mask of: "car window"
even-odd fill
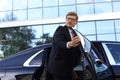
[[[40,54],[42,61],[41,59],[42,63],[41,66],[36,69],[33,75],[33,79],[31,80],[35,79],[33,80],[40,80],[41,77],[41,80],[43,80],[43,79],[45,75],[44,71],[44,67],[46,67],[48,63],[49,56],[51,52],[51,47],[47,47],[49,48],[45,48],[43,52],[41,54],[41,56]],[[38,57],[34,58],[37,59],[37,58]],[[39,56],[39,55],[38,54],[38,56]]]
[[[99,58],[98,57],[96,53],[92,48],[90,51],[90,55],[91,53],[95,58]]]
[[[13,65],[15,67],[24,65],[23,66],[28,66],[29,64],[28,65],[25,65],[25,63],[29,63],[30,62],[30,60],[28,61],[28,59],[30,59],[30,57],[37,53],[37,52],[41,50],[40,47],[36,47],[36,48],[25,49],[27,50],[21,51],[15,54],[15,55],[13,55],[4,59],[1,62],[2,65],[0,65],[0,67],[12,67]],[[7,63],[6,62],[7,62]],[[6,63],[6,64],[5,64]]]
[[[118,44],[106,44],[106,45],[108,48],[116,64],[120,64],[120,44],[116,43]]]
[[[82,36],[82,32],[81,34],[78,30],[74,30],[78,33],[77,34],[81,39],[81,43],[83,48],[85,52],[89,53],[91,47],[91,43],[83,34]]]
[[[43,49],[41,50],[36,51],[38,52],[34,52],[34,54],[33,54],[24,62],[23,66],[27,67],[40,66],[42,63],[42,55],[44,51]]]
[[[38,66],[36,65],[40,66],[42,63],[42,57],[44,53],[44,51],[42,50],[40,51],[39,51],[37,55],[33,58],[29,64],[31,66],[33,65]],[[33,56],[34,56],[34,55],[33,54]]]

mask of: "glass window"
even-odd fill
[[[67,16],[66,15],[67,13],[71,11],[72,11],[76,12],[75,5],[71,6],[60,6],[59,8],[60,12],[59,10],[60,16],[61,17]]]
[[[0,20],[2,21],[6,21],[11,20],[13,16],[12,17],[12,12],[11,11],[9,12],[0,12]]]
[[[80,15],[93,14],[94,14],[94,9],[93,4],[86,4],[82,5],[77,5],[77,13]]]
[[[113,1],[117,1],[118,2],[120,0],[110,0]]]
[[[97,35],[97,40],[110,41],[115,41],[115,34],[105,34],[101,35]]]
[[[38,9],[28,9],[28,20],[38,19],[42,19],[42,9],[40,8],[36,8]]]
[[[112,7],[111,3],[96,3],[95,6],[95,13],[97,14],[101,13],[105,13],[112,12]]]
[[[26,9],[27,7],[27,0],[13,0],[13,10],[18,9]]]
[[[59,5],[66,5],[71,4],[75,4],[75,0],[68,0],[70,1],[64,0],[59,0]]]
[[[79,3],[89,3],[94,1],[92,0],[76,0],[78,4]]]
[[[50,6],[58,6],[58,0],[43,0],[43,7]]]
[[[116,32],[120,32],[120,20],[115,20],[115,24]]]
[[[108,33],[115,33],[114,30],[114,21],[112,20],[108,21],[96,21],[97,33],[97,34]]]
[[[117,65],[118,64],[120,63],[120,43],[115,43],[117,44],[106,44],[106,45],[111,53],[111,54],[114,59]]]
[[[29,66],[35,65],[35,66],[38,66],[42,64],[42,59],[44,54],[46,53],[43,50],[40,50],[40,48],[36,49],[37,51],[35,52],[35,50],[33,49],[30,51],[37,55],[31,60],[31,62],[29,63]],[[40,51],[42,51],[40,52]],[[33,51],[34,51],[34,52]],[[39,53],[39,54],[38,54]],[[32,57],[33,57],[33,56]]]
[[[42,7],[42,0],[33,0],[35,1],[31,0],[28,0],[28,8],[33,8],[38,7]]]
[[[94,2],[111,2],[111,0],[94,0]]]
[[[43,26],[41,25],[37,25],[39,26],[31,26],[33,31],[34,31],[35,38],[40,38],[43,34]]]
[[[113,2],[113,11],[116,12],[120,12],[120,2]]]
[[[43,14],[44,12],[43,17],[44,19],[53,18],[57,18],[58,16],[58,7],[51,7],[47,8],[43,8],[43,12],[44,10]]]
[[[90,36],[85,36],[91,41],[95,41],[96,40],[96,36],[94,35],[88,35]]]
[[[120,2],[113,2],[113,11],[116,12],[120,12],[120,8],[117,8],[120,6]]]
[[[27,11],[25,10],[21,10],[17,11],[13,11],[13,15],[16,19],[17,20],[27,20]]]
[[[35,38],[34,40],[33,38],[30,46],[34,47],[38,45],[37,43],[40,42],[42,42],[43,39],[41,38]]]
[[[79,22],[78,25],[78,30],[83,34],[95,34],[96,33],[95,30],[95,23],[93,22]]]
[[[59,26],[64,26],[66,24],[64,23],[59,23]],[[75,26],[75,28],[76,28],[76,27]]]
[[[12,10],[12,0],[0,0],[0,11]]]
[[[44,25],[44,33],[49,33],[50,35],[50,37],[52,37],[54,33],[58,26],[58,24],[54,24],[50,25]]]
[[[120,34],[117,34],[117,41],[120,41]]]

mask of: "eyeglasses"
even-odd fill
[[[71,21],[75,21],[74,22],[78,20],[73,18],[67,17],[66,19]]]

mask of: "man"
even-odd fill
[[[59,26],[56,30],[53,36],[53,45],[49,60],[48,66],[47,69],[52,75],[54,80],[73,80],[72,77],[73,72],[73,68],[76,67],[80,58],[81,53],[80,52],[79,45],[81,40],[79,36],[76,36],[76,34],[71,34],[73,33],[73,29],[72,29],[78,22],[78,15],[74,12],[69,12],[66,16],[66,25],[64,26]]]

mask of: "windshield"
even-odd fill
[[[109,60],[111,64],[120,64],[120,43],[105,43],[103,44],[106,52]]]

